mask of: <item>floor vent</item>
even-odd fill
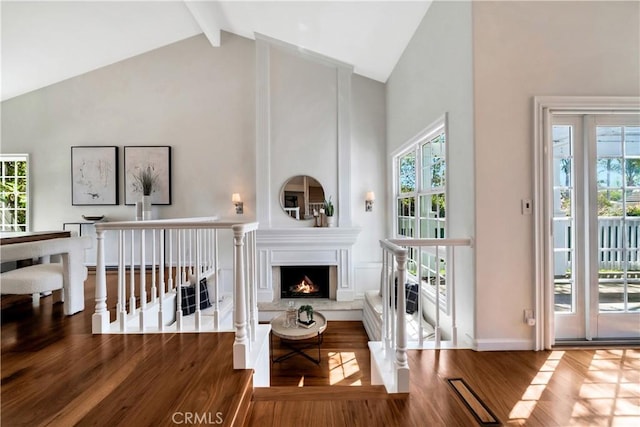
[[[481,426],[497,426],[501,425],[500,421],[472,389],[468,385],[462,378],[449,378],[447,381],[456,393],[462,400],[467,407],[472,413]]]

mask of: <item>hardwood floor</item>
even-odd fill
[[[330,322],[322,346],[322,360],[319,366],[299,356],[272,366],[272,388],[250,390],[251,372],[233,370],[230,354],[233,334],[91,335],[94,278],[91,274],[86,285],[86,307],[84,312],[68,317],[62,315],[62,304],[52,304],[53,297],[43,298],[40,307],[32,309],[30,297],[3,297],[1,335],[1,405],[0,422],[3,426],[70,425],[127,426],[198,425],[299,426],[471,426],[480,424],[447,382],[447,378],[462,378],[504,425],[553,426],[585,425],[594,426],[640,425],[640,350],[636,348],[598,349],[537,352],[475,352],[467,350],[409,351],[412,384],[410,395],[388,396],[381,386],[372,386],[366,334],[360,322]],[[274,355],[283,351],[275,338]],[[110,275],[108,282],[111,289],[114,280]]]

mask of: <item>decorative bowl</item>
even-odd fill
[[[82,218],[87,221],[99,221],[103,219],[104,217],[104,215],[82,215]]]

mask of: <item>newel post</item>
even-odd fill
[[[97,334],[104,333],[108,330],[110,320],[106,302],[107,295],[106,282],[106,274],[104,254],[104,237],[105,231],[96,227],[97,255],[95,297],[96,304],[94,313],[92,317],[92,333]]]
[[[244,264],[243,250],[245,235],[243,226],[233,226],[234,238],[234,313],[235,339],[233,351],[233,359],[234,369],[244,369],[248,368],[249,350],[249,345],[247,329],[247,319],[246,302]]]
[[[409,367],[407,357],[407,346],[406,323],[406,291],[405,287],[406,279],[406,273],[407,251],[405,250],[396,256],[398,272],[397,292],[396,329],[396,341],[395,364],[397,393],[409,393]]]

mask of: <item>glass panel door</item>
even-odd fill
[[[550,267],[553,271],[553,279],[556,339],[595,339],[640,338],[640,128],[637,117],[619,116],[555,116],[551,127],[552,154],[549,164],[551,175],[551,189],[552,254]]]
[[[590,307],[593,336],[599,338],[619,338],[640,337],[640,265],[638,246],[638,240],[640,236],[640,129],[636,119],[625,117],[599,116],[590,118],[586,121],[589,134],[595,141],[595,173],[592,177],[596,182],[596,207],[590,206],[591,211],[596,210],[597,214],[591,216],[591,230],[596,232],[597,236],[592,242],[598,246],[591,252],[596,254],[597,272],[591,276],[591,293],[593,302]]]
[[[557,339],[584,337],[586,333],[585,328],[585,309],[586,295],[582,271],[584,264],[584,252],[578,242],[583,241],[584,216],[579,204],[582,204],[583,182],[578,177],[582,175],[584,168],[580,160],[583,156],[582,135],[582,118],[578,116],[564,116],[555,120],[551,130],[552,140],[551,168],[552,172],[552,235],[553,249],[552,262],[556,335]]]

